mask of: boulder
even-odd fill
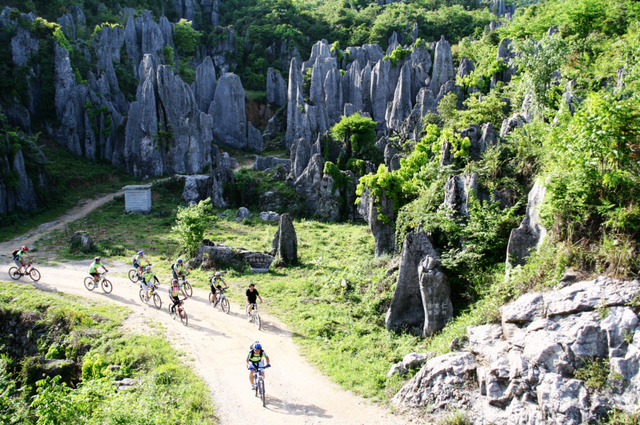
[[[240,219],[249,218],[251,214],[250,214],[249,210],[245,207],[240,207],[237,212],[236,214],[236,218]]]
[[[515,129],[523,126],[524,122],[523,118],[520,114],[516,114],[504,120],[503,121],[501,126],[500,135],[501,138],[505,138],[509,133]]]
[[[280,216],[278,229],[272,242],[272,246],[274,254],[278,260],[276,264],[278,266],[298,265],[298,256],[297,249],[298,245],[296,232],[289,214],[285,213]]]
[[[95,247],[94,243],[88,234],[88,233],[80,231],[76,231],[69,240],[69,249],[72,251],[79,251],[85,253],[95,252]]]
[[[239,77],[232,73],[226,73],[218,80],[214,99],[209,108],[209,114],[213,119],[213,137],[215,142],[237,149],[242,149],[247,147],[247,123],[245,109],[245,93]]]
[[[211,176],[207,175],[177,175],[176,178],[180,181],[184,180],[184,189],[181,197],[188,203],[193,202],[198,202],[207,198],[208,191],[211,185]]]
[[[279,221],[280,215],[272,211],[267,211],[269,212],[261,212],[260,215],[261,220],[266,221]]]
[[[539,221],[539,209],[543,202],[546,190],[545,186],[541,182],[536,182],[529,193],[526,213],[519,227],[511,231],[507,249],[507,264],[514,265],[524,265],[532,250],[537,249],[542,243],[546,234],[547,230]]]

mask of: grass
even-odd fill
[[[161,425],[178,423],[191,424],[215,424],[210,396],[205,383],[184,365],[180,355],[160,336],[143,336],[123,332],[119,327],[128,313],[127,309],[89,301],[65,294],[45,293],[30,286],[3,282],[0,286],[0,310],[5,316],[20,317],[34,313],[40,314],[39,325],[48,331],[38,341],[38,354],[52,359],[69,359],[82,364],[82,380],[74,390],[52,380],[39,383],[37,390],[21,379],[29,375],[27,367],[40,361],[37,357],[21,359],[9,356],[0,344],[0,380],[4,385],[3,401],[0,401],[0,417],[8,413],[12,416],[13,423],[64,423],[111,424],[125,423],[138,424],[148,423],[149,418],[155,418],[154,423]],[[114,392],[112,382],[116,376],[120,379],[126,377],[137,379],[140,383],[128,391]],[[119,369],[114,373],[109,365],[118,365]],[[33,403],[30,396],[37,393]],[[18,390],[25,383],[27,388]],[[52,417],[56,421],[48,422]]]
[[[41,203],[46,203],[31,214],[22,214],[14,213],[0,218],[0,242],[12,239],[27,232],[41,224],[55,220],[69,209],[77,204],[78,200],[97,197],[106,193],[111,193],[121,189],[125,185],[141,181],[122,170],[100,161],[89,161],[84,158],[74,156],[55,142],[43,137],[39,141],[44,143],[40,146],[47,158],[45,169],[55,185],[53,189],[42,195]]]

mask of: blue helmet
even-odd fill
[[[260,343],[258,342],[257,342],[253,345],[253,349],[258,349],[258,350],[262,349],[262,347]]]
[[[139,251],[138,254],[139,255],[144,255],[143,251]]]
[[[178,259],[177,262],[177,263],[181,263],[184,261],[182,259]]]

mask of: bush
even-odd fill
[[[181,247],[187,254],[192,255],[197,251],[199,245],[202,241],[205,232],[209,226],[211,221],[216,219],[209,213],[213,210],[210,202],[210,198],[201,201],[197,204],[186,207],[179,207],[175,226],[172,227],[172,231],[176,234]]]

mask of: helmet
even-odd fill
[[[139,251],[138,254],[139,255],[144,255],[143,251]]]
[[[177,263],[181,263],[184,261],[182,259],[178,259],[177,262]]]
[[[171,283],[174,284],[178,284],[178,280],[176,279],[172,279]]]
[[[28,251],[28,247],[26,246],[22,246],[21,249],[23,251]]]
[[[255,344],[254,342],[253,349],[258,349],[258,350],[262,349],[262,347],[260,343],[258,342],[256,342]]]
[[[216,272],[215,275],[216,277],[220,277],[221,275],[221,273],[220,272]]]
[[[99,257],[95,257],[94,260],[96,262],[100,262],[101,258]]]
[[[151,266],[149,265],[147,266],[146,266],[145,270],[148,271],[152,270],[151,269]]]

